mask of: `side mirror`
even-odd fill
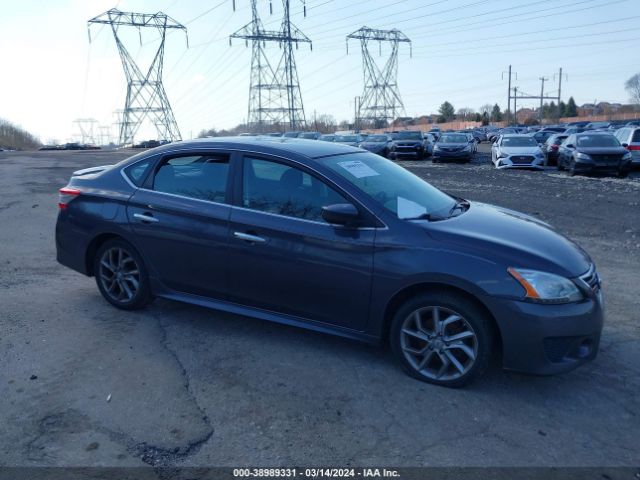
[[[626,143],[622,143],[622,145],[621,143],[622,147],[627,148],[629,145]]]
[[[565,147],[569,149],[573,149],[576,147],[572,144],[567,144]]]
[[[322,207],[321,214],[324,220],[331,224],[348,226],[355,224],[359,217],[359,213],[356,207],[349,203],[345,203],[341,204],[335,204]]]

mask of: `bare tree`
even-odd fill
[[[490,115],[492,111],[493,107],[491,104],[484,104],[479,108],[479,112],[482,114],[485,114]]]
[[[640,104],[640,73],[638,73],[629,78],[625,83],[625,88],[631,96],[631,102]]]
[[[463,119],[466,120],[472,118],[476,112],[472,109],[467,107],[462,108],[458,109],[456,114],[459,119]]]

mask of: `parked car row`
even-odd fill
[[[610,133],[592,130],[579,133],[566,134],[558,133],[549,136],[544,144],[537,143],[533,134],[503,134],[492,144],[491,159],[493,166],[500,169],[513,168],[541,169],[545,166],[555,164],[559,170],[568,170],[570,175],[594,173],[612,173],[622,178],[628,176],[634,161],[640,163],[638,157],[633,157],[632,152],[627,150],[629,144],[621,142],[618,137]],[[621,135],[630,135],[631,140],[640,138],[640,132],[637,138],[631,133],[621,132]]]

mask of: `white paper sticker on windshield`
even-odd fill
[[[338,162],[338,166],[339,165],[350,173],[357,178],[362,178],[381,175],[373,169],[367,165],[360,161],[346,161],[344,162]]]
[[[397,214],[398,218],[402,219],[409,218],[414,218],[426,213],[427,213],[427,208],[411,200],[401,197],[397,197]]]

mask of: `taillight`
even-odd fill
[[[628,145],[626,148],[630,151],[632,150],[636,151],[640,151],[640,145]]]
[[[64,187],[59,189],[59,200],[58,205],[61,210],[66,209],[69,202],[75,198],[80,195],[81,191],[77,189],[69,187]]]

